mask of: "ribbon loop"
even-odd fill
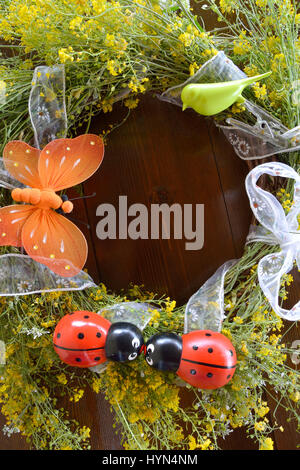
[[[247,242],[256,241],[264,241],[265,243],[272,244],[277,241],[281,248],[281,252],[268,255],[261,259],[258,265],[258,277],[261,288],[271,305],[276,314],[285,319],[295,321],[300,318],[300,300],[290,311],[279,306],[278,300],[282,276],[288,273],[293,267],[294,260],[300,268],[300,235],[298,217],[300,210],[300,177],[296,171],[288,165],[278,162],[262,164],[256,167],[249,173],[246,179],[246,189],[249,199],[251,208],[256,218],[264,228],[259,227],[257,233],[257,238],[253,230],[248,238]],[[289,213],[286,215],[280,202],[269,192],[262,189],[256,184],[258,180],[263,174],[288,178],[295,180],[293,202]]]
[[[228,271],[237,261],[235,260],[230,260],[223,264],[188,301],[185,312],[184,333],[191,332],[189,331],[207,329],[220,332],[221,331],[222,323],[225,317],[224,312],[224,282],[225,276]]]
[[[35,68],[33,78],[32,86],[29,101],[29,112],[34,132],[35,142],[36,147],[41,149],[52,140],[66,137],[67,131],[67,119],[65,103],[65,78],[63,65],[55,65],[51,67],[45,66],[39,66]]]
[[[41,293],[46,293],[58,291],[71,291],[82,290],[96,286],[91,277],[83,271],[71,278],[63,278],[54,273],[46,266],[35,261],[26,255],[18,254],[6,254],[0,256],[0,296],[17,296]]]
[[[119,322],[128,322],[132,323],[142,330],[146,327],[151,318],[153,312],[153,308],[150,304],[138,302],[121,302],[121,303],[106,307],[99,311],[98,313],[103,316],[107,319],[112,323]]]

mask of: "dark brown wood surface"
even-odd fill
[[[76,202],[75,217],[87,221],[91,227],[89,231],[81,226],[89,241],[88,269],[94,279],[105,283],[109,289],[117,292],[128,287],[130,283],[143,284],[148,290],[167,294],[182,305],[225,260],[241,257],[251,218],[251,214],[244,186],[244,180],[248,170],[247,164],[238,158],[220,130],[216,128],[212,121],[198,116],[192,112],[182,112],[180,108],[159,101],[156,97],[145,96],[138,109],[133,111],[125,123],[110,134],[107,143],[104,160],[99,170],[84,186],[85,194],[97,193],[96,197]],[[198,251],[186,251],[185,240],[99,240],[96,235],[96,225],[100,219],[95,216],[98,204],[111,203],[117,208],[119,195],[128,196],[128,204],[143,203],[149,208],[151,203],[205,204],[205,236],[204,247]],[[120,443],[112,426],[113,418],[103,396],[89,391],[80,402],[69,407],[72,416],[92,429],[92,449],[120,449]],[[237,430],[221,443],[223,449],[256,449],[255,445],[247,438],[243,430]],[[122,120],[125,111],[117,105],[113,113],[102,115],[93,121],[91,132],[100,133],[111,124]],[[287,433],[277,433],[273,436],[278,449],[296,448],[296,440],[293,426],[285,422],[286,416],[280,416]],[[17,435],[10,439],[0,436],[0,449],[22,449],[27,446]],[[300,283],[292,295],[292,300],[299,299]]]

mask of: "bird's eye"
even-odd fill
[[[153,353],[154,349],[154,345],[152,344],[151,344],[147,346],[147,353]]]
[[[153,360],[149,357],[146,356],[146,360],[149,365],[152,366],[153,364]]]
[[[132,353],[128,356],[128,360],[130,360],[130,361],[135,359],[137,357],[137,353],[135,352],[133,353]]]
[[[140,340],[138,338],[134,338],[132,341],[132,346],[136,349],[140,347]]]

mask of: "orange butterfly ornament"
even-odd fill
[[[79,184],[89,178],[98,168],[103,160],[104,152],[103,140],[98,136],[91,134],[86,134],[73,139],[59,139],[51,141],[41,151],[21,141],[11,141],[4,147],[3,160],[6,170],[15,178],[27,187],[13,189],[11,194],[14,201],[22,204],[16,204],[0,208],[0,246],[9,245],[23,248],[32,259],[47,266],[54,272],[63,277],[72,277],[80,272],[86,261],[88,249],[86,240],[80,229],[62,214],[70,213],[73,208],[73,203],[60,197],[57,192]]]

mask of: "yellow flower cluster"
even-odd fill
[[[100,108],[105,112],[110,112],[115,102],[121,99],[127,108],[134,109],[138,103],[137,94],[145,93],[153,81],[162,88],[172,84],[169,80],[174,71],[174,65],[183,67],[187,76],[190,71],[190,64],[197,63],[197,67],[216,52],[212,39],[208,33],[204,32],[174,12],[167,22],[159,2],[153,1],[150,9],[147,2],[143,0],[118,1],[114,0],[91,0],[80,3],[76,0],[65,1],[61,0],[43,2],[39,0],[28,0],[25,4],[20,0],[13,0],[0,10],[0,35],[7,41],[17,41],[23,46],[26,53],[35,53],[49,65],[58,61],[68,66],[68,76],[79,84],[70,96],[73,100],[71,121],[76,119],[76,114],[82,116],[83,121],[89,121],[89,115],[98,112]],[[164,57],[171,62],[161,68],[161,59],[162,43],[164,48]],[[76,103],[86,107],[84,117],[81,108],[76,112]],[[33,67],[33,62],[27,59],[27,67]],[[89,76],[89,85],[84,79]],[[79,88],[81,96],[76,98]],[[147,65],[150,60],[151,66],[150,70]],[[189,56],[190,52],[193,57],[192,62]],[[20,66],[25,67],[22,59]],[[146,76],[150,72],[151,77]]]
[[[261,84],[257,83],[253,85],[254,95],[255,93],[256,98],[261,101],[266,99],[267,95],[267,89],[265,84]]]
[[[239,36],[239,39],[234,41],[234,46],[233,51],[235,55],[244,55],[248,53],[251,49],[251,44],[247,37],[246,32],[247,31],[242,31]]]
[[[288,213],[290,210],[293,204],[293,202],[291,194],[288,192],[287,192],[285,188],[281,188],[277,193],[277,196],[283,207],[286,213]]]
[[[131,363],[125,368],[116,363],[108,363],[106,373],[96,380],[94,380],[92,386],[95,391],[99,391],[100,387],[105,390],[107,398],[117,411],[119,409],[127,410],[127,420],[132,425],[140,425],[143,430],[144,436],[148,438],[144,428],[146,424],[150,425],[162,419],[162,415],[171,412],[177,413],[179,404],[179,390],[176,386],[166,383],[164,374],[149,367],[144,360]]]
[[[219,2],[222,13],[233,13],[235,10],[236,4],[235,0],[220,0]]]
[[[298,124],[297,115],[291,108],[293,104],[293,96],[292,83],[299,81],[300,49],[298,18],[299,13],[295,12],[295,3],[290,0],[277,0],[273,2],[265,0],[256,0],[250,4],[237,0],[233,2],[227,0],[219,1],[220,9],[216,11],[220,16],[220,20],[224,21],[231,32],[228,36],[228,40],[223,40],[223,47],[231,53],[235,62],[244,69],[247,75],[252,76],[268,71],[272,71],[272,75],[259,84],[255,84],[248,91],[249,96],[256,101],[263,102],[265,108],[280,118],[281,121],[289,127],[293,127]],[[235,11],[238,16],[239,20],[234,27],[231,17],[225,14]],[[217,3],[212,0],[213,9]],[[234,107],[235,112],[240,111]]]

